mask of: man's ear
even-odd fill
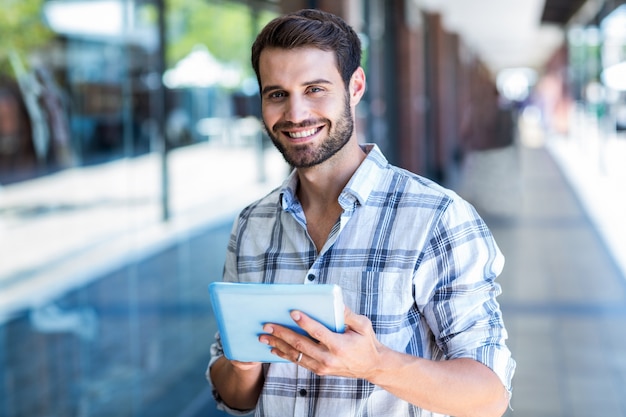
[[[364,71],[362,67],[358,67],[352,75],[350,82],[350,86],[349,90],[350,94],[350,102],[352,106],[356,106],[360,101],[364,94],[366,89],[366,77]]]

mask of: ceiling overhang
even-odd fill
[[[576,14],[586,2],[586,0],[545,0],[545,4],[543,10],[541,18],[541,23],[552,24],[556,24],[564,27]]]

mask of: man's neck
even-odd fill
[[[314,167],[303,169],[298,169],[299,183],[297,193],[307,220],[307,230],[319,254],[327,240],[330,232],[342,213],[342,208],[338,202],[338,198],[343,189],[366,156],[365,152],[359,147],[355,139],[347,144],[342,150],[324,163]]]
[[[298,168],[298,174],[299,178],[298,197],[305,210],[310,207],[317,206],[326,206],[334,204],[338,204],[338,198],[343,189],[367,155],[364,152],[355,140],[351,140],[341,151],[328,160],[321,164],[310,168]]]

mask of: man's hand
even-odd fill
[[[237,371],[244,372],[251,370],[255,368],[260,368],[262,364],[263,363],[257,362],[244,362],[233,360],[229,360],[230,363]]]
[[[292,312],[291,316],[297,324],[309,334],[311,339],[279,325],[267,324],[263,328],[268,334],[260,335],[259,340],[271,346],[272,353],[306,368],[319,375],[330,375],[365,379],[395,395],[422,408],[447,415],[457,415],[461,417],[485,416],[502,416],[508,404],[509,396],[496,374],[482,364],[472,359],[462,358],[443,361],[433,361],[393,351],[378,341],[368,318],[354,313],[346,308],[345,313],[346,331],[342,334],[332,332],[323,325],[298,311]]]
[[[250,410],[255,407],[263,385],[262,364],[255,362],[246,362],[232,361],[223,356],[213,364],[210,370],[211,381],[219,393],[222,399],[229,407],[239,410]]]
[[[267,334],[261,335],[258,340],[271,346],[274,354],[306,368],[319,375],[329,375],[368,379],[378,367],[381,350],[386,349],[377,339],[373,330],[371,322],[367,317],[353,313],[347,306],[344,313],[346,329],[344,333],[335,333],[300,311],[293,311],[290,316],[298,325],[309,334],[311,338],[299,334],[283,326],[272,324],[266,324],[263,329]]]

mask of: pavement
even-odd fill
[[[513,387],[513,399],[507,416],[526,417],[626,416],[626,398],[622,392],[626,381],[626,333],[626,279],[625,223],[626,201],[619,191],[624,183],[625,139],[605,136],[593,123],[578,114],[573,136],[541,135],[528,130],[514,146],[468,154],[455,189],[474,204],[492,230],[508,261],[499,280],[504,290],[500,300],[509,334],[509,344],[518,365]],[[0,188],[0,324],[17,312],[43,305],[67,291],[83,285],[132,260],[156,254],[205,226],[231,217],[246,204],[278,184],[288,171],[278,152],[203,143],[175,151],[170,155],[171,221],[161,222],[159,160],[156,154],[58,173],[41,179]]]
[[[626,382],[626,335],[620,330],[626,328],[626,294],[624,236],[626,201],[620,190],[624,183],[624,161],[626,139],[601,136],[588,121],[580,121],[576,134],[565,137],[557,135],[542,136],[539,140],[521,140],[518,146],[470,154],[465,162],[459,192],[475,205],[488,224],[506,257],[505,269],[499,279],[504,292],[499,298],[509,334],[509,346],[517,362],[517,369],[513,384],[513,397],[507,417],[551,417],[626,416],[626,399],[623,388]]]

